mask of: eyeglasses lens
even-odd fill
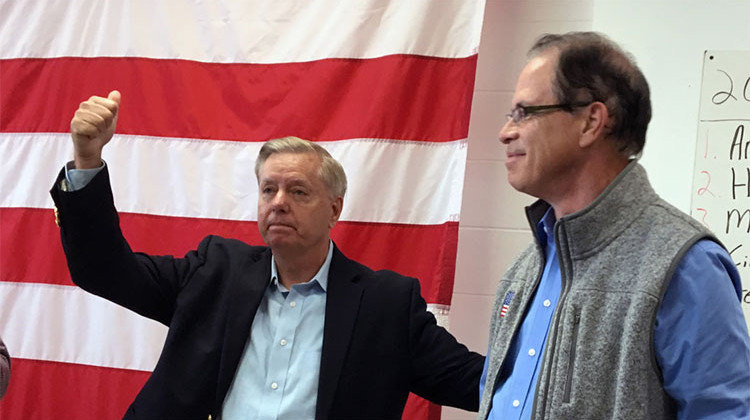
[[[525,116],[526,116],[523,108],[521,107],[517,107],[512,110],[510,114],[508,115],[510,119],[512,119],[514,123],[518,123],[524,120]]]

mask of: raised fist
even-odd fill
[[[71,130],[74,147],[74,161],[76,169],[88,169],[100,167],[102,163],[101,154],[103,147],[109,142],[113,135],[116,127],[118,110],[121,99],[121,94],[115,90],[109,93],[107,97],[92,96],[86,101],[82,102],[76,111],[71,122]]]

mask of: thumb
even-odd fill
[[[118,107],[121,101],[121,93],[115,89],[108,94],[108,99],[112,100],[117,103]]]

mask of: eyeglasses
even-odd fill
[[[524,106],[518,105],[512,109],[510,113],[506,115],[507,119],[512,121],[517,124],[535,114],[540,114],[559,110],[563,110],[570,113],[575,108],[584,107],[589,105],[593,102],[579,102],[577,103],[572,103],[548,105]]]

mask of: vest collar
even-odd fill
[[[560,218],[556,224],[555,231],[560,241],[564,241],[571,257],[584,257],[596,251],[616,237],[630,225],[645,209],[649,205],[659,198],[650,185],[645,170],[634,158],[594,201],[582,210]],[[541,199],[526,208],[528,221],[536,239],[538,235],[537,228],[538,223],[551,205]]]

